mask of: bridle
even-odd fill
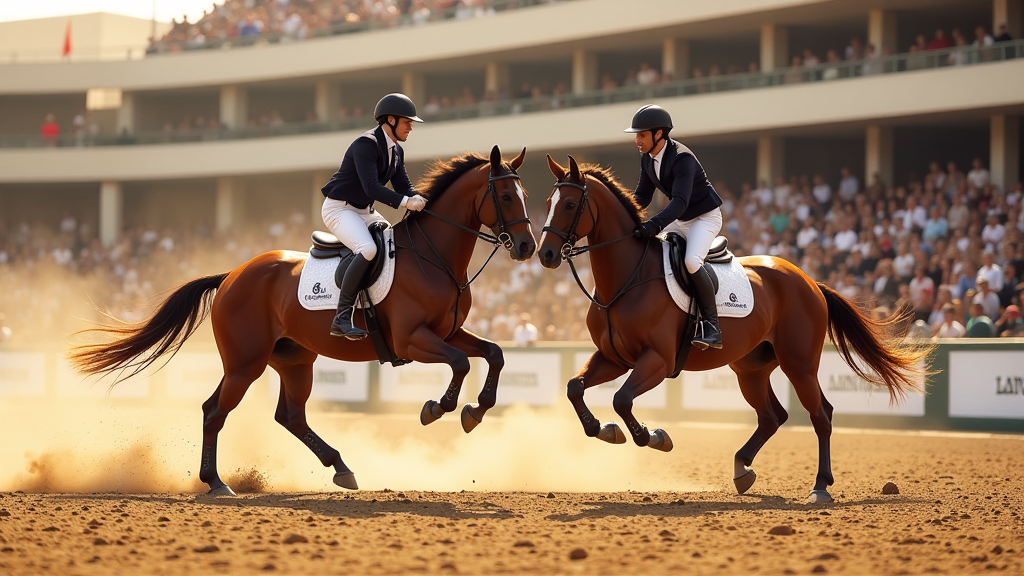
[[[624,358],[615,345],[610,312],[611,306],[628,291],[644,283],[664,277],[664,275],[650,278],[634,283],[635,279],[645,263],[651,242],[645,243],[643,254],[630,276],[623,286],[607,304],[600,302],[596,296],[596,287],[593,296],[584,286],[573,261],[575,257],[596,249],[616,243],[633,236],[632,233],[600,244],[578,247],[574,246],[579,240],[577,228],[586,207],[594,227],[597,221],[590,203],[585,174],[582,183],[555,181],[554,191],[566,186],[581,190],[582,194],[575,214],[568,230],[564,231],[546,224],[541,232],[551,232],[563,240],[563,244],[559,252],[560,258],[568,263],[577,284],[590,301],[600,309],[606,311],[609,340],[612,349],[623,363],[631,369],[633,365]]]
[[[489,227],[494,234],[490,234],[473,229],[447,218],[427,209],[422,210],[423,213],[430,215],[476,236],[480,239],[491,244],[496,247],[501,246],[510,252],[514,246],[509,229],[516,224],[531,222],[528,214],[524,217],[509,222],[505,221],[501,211],[497,192],[494,183],[499,180],[512,179],[520,181],[520,176],[513,170],[506,174],[496,176],[488,175],[488,186],[479,204],[475,208],[475,213],[477,220],[481,220],[480,215],[487,198],[490,197],[493,201],[497,220],[494,226]]]
[[[438,261],[421,255],[414,247],[410,225],[406,227],[409,240],[409,248],[413,253],[422,274],[426,275],[420,260],[424,260],[443,271],[455,285],[457,292],[453,313],[454,319],[452,329],[445,337],[446,342],[458,328],[458,314],[462,294],[480,275],[496,253],[499,247],[503,247],[510,252],[515,247],[509,230],[511,226],[522,223],[531,223],[527,212],[525,217],[506,222],[502,214],[495,184],[498,180],[513,179],[520,181],[520,176],[511,168],[509,173],[501,175],[489,175],[487,188],[479,204],[475,208],[476,220],[481,221],[480,214],[488,196],[493,199],[497,222],[489,228],[497,234],[491,234],[473,229],[425,208],[422,212],[465,231],[492,245],[493,250],[477,272],[464,284],[460,282],[422,228],[418,218],[410,218],[411,212],[407,211],[402,220],[409,219],[410,224],[415,225]]]

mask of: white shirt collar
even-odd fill
[[[665,141],[660,151],[657,155],[652,156],[653,162],[653,167],[655,172],[660,179],[660,174],[661,162],[668,146],[667,141]]]
[[[384,134],[388,150],[389,156],[390,156],[391,151],[395,148],[397,144],[388,136],[387,132],[382,130],[383,134]],[[371,140],[376,140],[375,133],[376,129],[372,129],[363,133],[361,136],[367,138]]]

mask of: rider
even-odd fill
[[[364,338],[368,333],[352,324],[353,305],[360,283],[376,254],[377,249],[367,227],[374,222],[388,222],[372,207],[375,200],[397,209],[403,207],[413,211],[421,211],[426,205],[426,198],[417,194],[409,179],[404,163],[404,151],[398,143],[406,141],[415,122],[422,122],[411,99],[402,94],[392,93],[381,98],[373,111],[378,127],[364,133],[349,146],[339,169],[321,190],[326,198],[322,208],[322,217],[329,230],[354,253],[352,262],[347,269],[340,286],[341,292],[336,314],[330,329],[330,335],[356,340]],[[384,184],[390,181],[395,190],[388,189]]]
[[[691,150],[679,142],[668,138],[673,125],[670,114],[658,105],[645,105],[635,113],[627,133],[636,133],[635,142],[642,156],[640,178],[634,194],[641,206],[646,208],[652,200],[655,189],[661,190],[671,200],[658,214],[636,227],[634,235],[641,238],[650,238],[662,231],[679,233],[687,240],[684,263],[692,278],[702,318],[697,334],[692,340],[693,345],[701,350],[723,347],[718,318],[715,291],[712,279],[702,265],[714,240],[722,228],[721,199],[709,181],[707,175]]]

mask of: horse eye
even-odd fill
[[[565,205],[565,209],[568,210],[572,210],[575,208],[575,204],[571,202],[567,202]]]
[[[511,200],[511,196],[508,194],[504,194],[502,197],[503,201],[508,202],[512,201]]]

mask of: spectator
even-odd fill
[[[848,167],[843,167],[840,171],[841,178],[838,193],[841,200],[845,203],[852,202],[854,198],[860,190],[858,179],[853,175]]]
[[[915,276],[909,283],[909,293],[910,299],[916,319],[927,321],[931,313],[934,304],[935,288],[934,283],[931,278],[925,275],[926,269],[924,265],[918,265],[915,269]]]
[[[956,67],[967,65],[969,62],[969,47],[965,38],[961,36],[956,38],[956,46],[949,54],[947,60],[947,65]]]
[[[970,306],[970,319],[966,325],[967,337],[972,338],[990,338],[995,336],[995,330],[994,325],[990,318],[984,314],[984,308],[981,304],[975,303]]]
[[[868,44],[865,49],[864,58],[864,62],[861,68],[863,76],[882,74],[883,70],[881,56],[872,44]]]
[[[985,277],[979,276],[976,282],[977,292],[972,300],[972,304],[980,304],[983,310],[983,314],[991,319],[1000,317],[1000,303],[997,294],[990,289],[989,282]]]
[[[652,85],[658,83],[660,80],[659,73],[646,62],[641,63],[640,68],[636,75],[636,82],[640,85]]]
[[[1017,270],[1016,265],[1012,262],[1008,262],[1003,269],[1003,287],[997,292],[1002,306],[1007,306],[1011,304],[1016,294],[1016,288],[1021,279],[1017,275]],[[990,280],[990,286],[992,285]]]
[[[940,239],[948,236],[949,227],[946,219],[941,217],[939,206],[935,205],[930,210],[929,218],[923,227],[922,240],[931,245]]]
[[[994,38],[995,42],[1009,42],[1013,40],[1013,39],[1008,30],[1006,22],[999,25],[999,35]]]
[[[537,327],[530,322],[532,316],[527,313],[522,313],[513,333],[513,338],[516,346],[521,347],[534,346],[539,338],[539,333]]]
[[[984,166],[982,160],[976,157],[973,161],[973,166],[971,171],[967,175],[967,181],[976,188],[979,189],[983,188],[990,183],[990,173]]]
[[[942,306],[942,322],[933,327],[933,333],[935,338],[962,338],[966,336],[967,332],[966,328],[956,319],[956,309],[952,303],[948,303]]]
[[[945,34],[942,29],[936,29],[933,39],[929,43],[927,47],[930,50],[941,50],[953,47],[953,44]]]
[[[1004,274],[1002,269],[994,260],[994,253],[991,251],[987,251],[982,254],[982,261],[983,265],[977,270],[977,279],[985,279],[990,289],[996,292],[1002,291],[1004,284]]]
[[[840,78],[840,69],[841,61],[837,52],[833,49],[829,49],[826,54],[826,65],[822,73],[822,80],[832,80]]]
[[[1006,307],[999,319],[994,325],[994,334],[1000,337],[1020,337],[1024,336],[1024,320],[1022,320],[1019,307],[1015,305],[1011,305]]]
[[[990,213],[988,217],[988,221],[982,231],[981,238],[985,245],[985,250],[989,252],[994,252],[997,246],[1001,244],[1005,236],[1006,230],[1005,226],[1000,223],[1000,217],[998,213]]]
[[[799,56],[792,56],[790,67],[783,76],[783,84],[790,84],[801,83],[805,81],[805,75],[803,68],[802,58]]]
[[[849,61],[852,60],[860,60],[863,56],[863,45],[857,35],[852,36],[849,44],[845,50],[845,59]]]
[[[58,144],[58,140],[60,133],[60,129],[53,114],[46,114],[41,129],[41,135],[46,145],[50,147],[56,147]]]

